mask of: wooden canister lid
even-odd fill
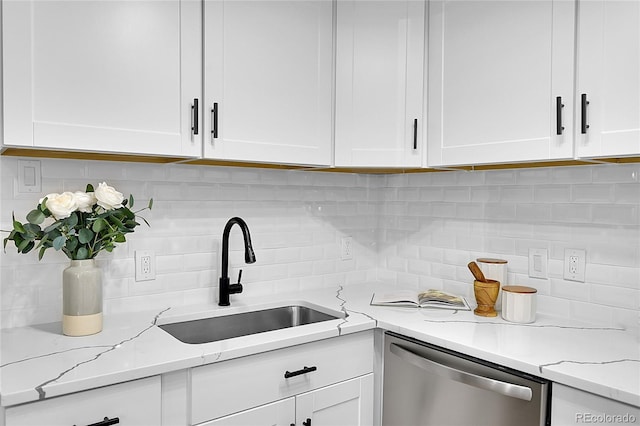
[[[501,289],[504,291],[514,293],[522,293],[526,294],[537,293],[537,289],[531,287],[523,286],[505,286]]]
[[[504,264],[508,263],[507,260],[502,259],[490,258],[478,258],[477,261],[478,262],[494,264]]]

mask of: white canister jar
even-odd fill
[[[492,258],[479,258],[475,260],[486,278],[499,281],[502,287],[507,285],[507,260]],[[501,307],[501,296],[502,290],[500,290],[495,307],[499,310]]]
[[[536,297],[537,290],[535,288],[523,286],[506,286],[502,288],[502,318],[507,321],[518,323],[531,323],[535,321],[537,304]]]

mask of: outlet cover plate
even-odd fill
[[[153,251],[147,250],[135,250],[135,282],[142,281],[155,280],[156,276],[155,272],[156,268],[155,255]]]
[[[564,262],[564,279],[567,280],[581,282],[585,282],[586,255],[586,251],[581,249],[565,249]]]

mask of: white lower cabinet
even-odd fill
[[[124,426],[161,425],[161,384],[159,376],[148,378],[105,387],[7,408],[5,412],[5,426],[69,426],[74,425],[78,426],[108,424],[118,424]]]
[[[570,387],[555,383],[553,385],[551,411],[551,425],[556,426],[564,426],[588,424],[608,425],[631,424],[640,424],[640,407],[632,406]]]
[[[295,424],[295,398],[292,397],[262,406],[220,418],[203,424],[202,426],[249,426],[262,425],[266,426],[287,425]]]
[[[345,336],[337,337],[216,363],[192,369],[190,373],[190,424],[223,425],[310,425],[361,425],[372,424],[373,412],[373,363],[374,351],[372,330]],[[292,402],[295,406],[295,410],[287,408]]]
[[[296,396],[220,418],[203,424],[207,426],[306,426],[310,425],[319,426],[358,426],[373,425],[373,374],[371,373],[362,377],[335,384]]]

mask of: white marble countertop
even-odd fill
[[[364,284],[254,299],[240,295],[233,297],[231,307],[221,308],[216,305],[169,307],[153,312],[106,316],[103,331],[96,335],[77,338],[64,336],[58,323],[2,330],[0,337],[0,405],[9,406],[252,354],[370,329],[377,327],[421,340],[632,405],[640,406],[640,335],[620,329],[571,323],[564,319],[540,316],[531,324],[512,324],[498,318],[481,318],[468,311],[451,311],[427,309],[377,307],[369,305],[372,293],[389,287],[378,284]],[[349,313],[346,318],[204,344],[193,345],[182,343],[159,328],[159,324],[236,312],[251,309],[273,307],[283,302],[306,304],[311,303],[326,309]]]

